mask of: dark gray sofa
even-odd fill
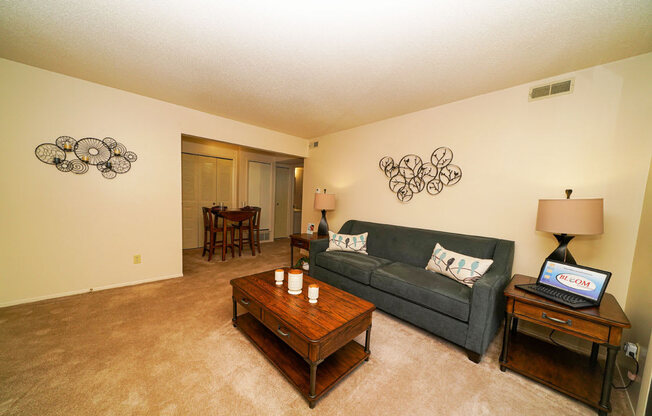
[[[357,234],[368,232],[367,247],[368,255],[347,252],[327,251],[328,239],[312,241],[310,249],[310,275],[320,280],[354,294],[375,304],[378,308],[459,345],[465,348],[471,361],[479,362],[498,329],[505,312],[504,289],[510,280],[514,253],[514,242],[505,240],[351,220],[343,225],[339,232],[345,234]],[[494,262],[487,272],[470,288],[449,278],[424,269],[437,242],[449,250],[480,258],[492,258]]]

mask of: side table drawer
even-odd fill
[[[533,305],[516,301],[514,305],[514,314],[530,318],[549,327],[553,327],[558,328],[563,331],[570,331],[580,336],[601,342],[608,342],[609,338],[609,327],[574,316],[559,312],[553,311]]]
[[[308,343],[291,330],[281,321],[271,314],[266,311],[263,317],[263,323],[274,332],[277,337],[281,339],[289,345],[303,357],[308,357],[309,347]]]
[[[233,295],[238,305],[242,306],[248,310],[256,319],[261,320],[261,306],[256,302],[252,300],[246,295],[238,289],[234,288],[233,291]]]
[[[304,240],[298,239],[292,239],[292,246],[307,250],[309,250],[310,243]]]

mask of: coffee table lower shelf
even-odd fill
[[[355,341],[351,341],[325,359],[317,368],[315,396],[311,398],[309,394],[310,386],[310,368],[307,362],[289,346],[249,313],[237,316],[237,326],[288,380],[293,384],[312,406],[318,400],[341,380],[368,358],[369,354],[364,351],[364,347]]]

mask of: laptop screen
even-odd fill
[[[599,301],[601,298],[611,273],[585,267],[558,262],[547,259],[543,266],[537,283],[557,288],[594,301]]]

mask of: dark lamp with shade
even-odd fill
[[[567,247],[568,243],[577,235],[597,235],[603,233],[603,198],[570,199],[571,190],[566,190],[567,199],[540,199],[538,205],[536,230],[553,233],[560,245],[547,257],[549,259],[573,264],[577,264]]]
[[[335,206],[335,194],[316,193],[314,203],[314,209],[322,211],[322,217],[318,227],[318,235],[328,235],[328,224],[326,220],[326,210],[334,210]]]

